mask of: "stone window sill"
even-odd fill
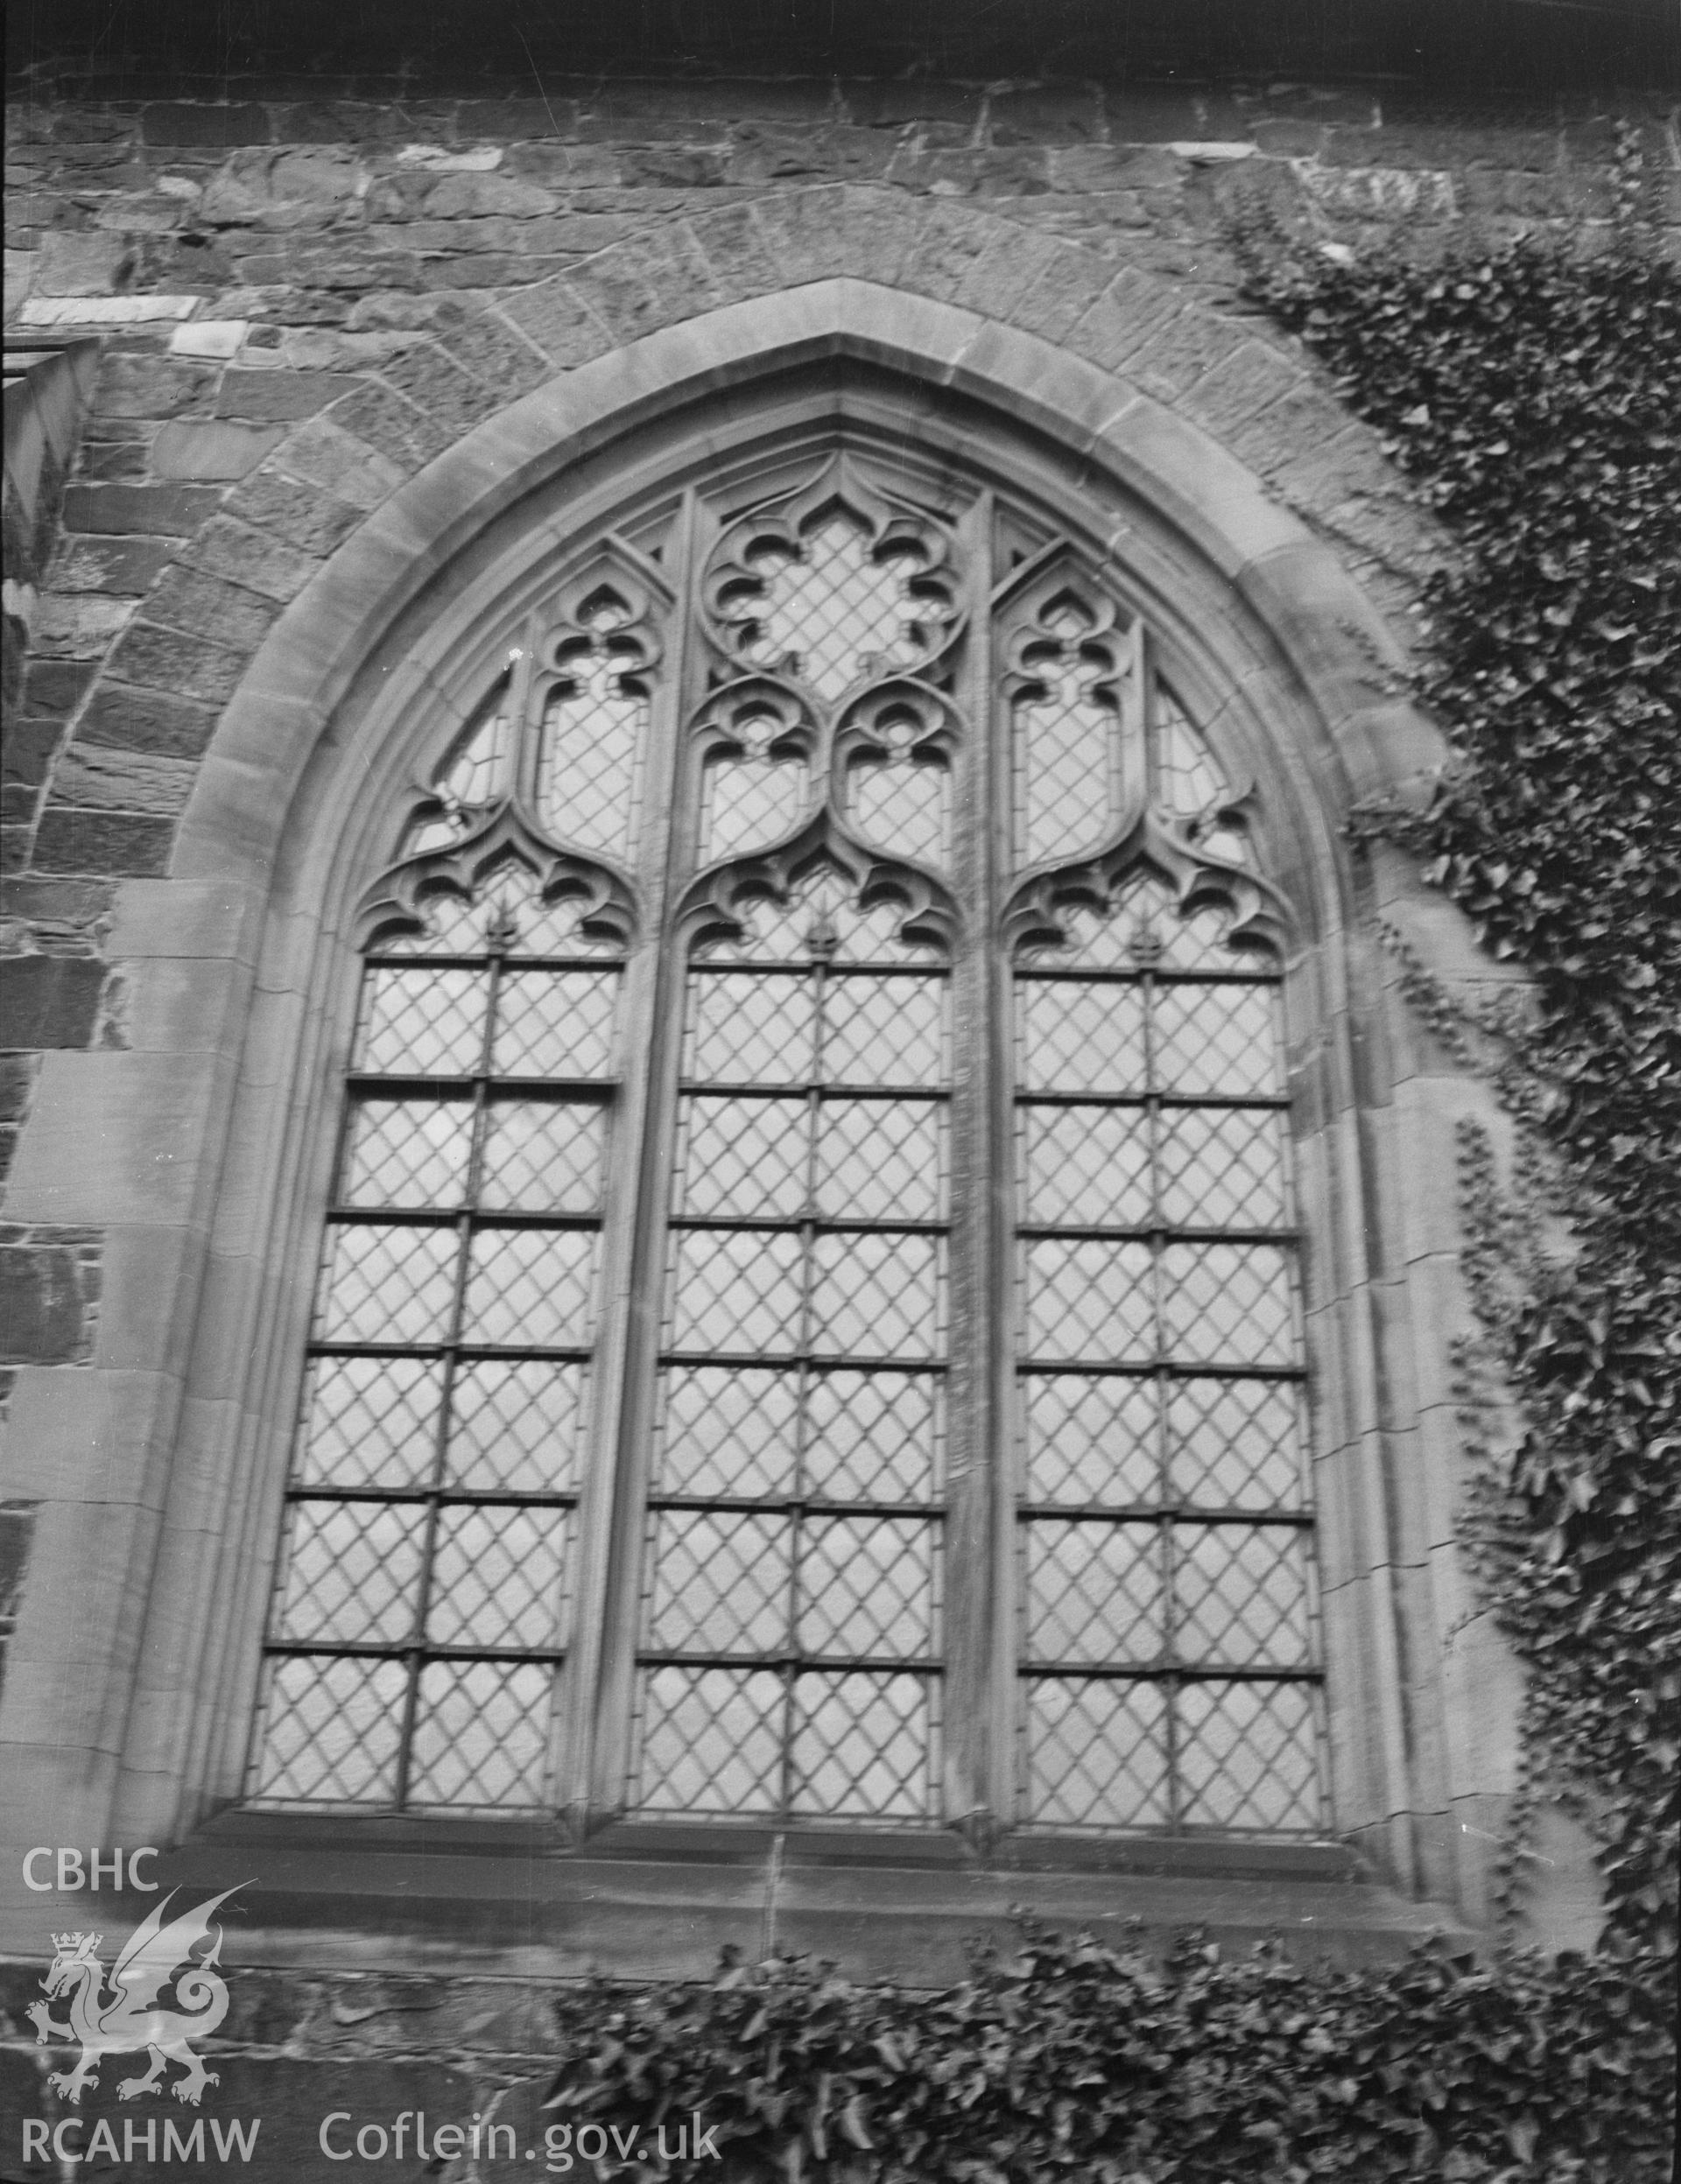
[[[1284,1937],[1295,1956],[1355,1963],[1396,1957],[1420,1935],[1445,1929],[1457,1947],[1475,1941],[1446,1907],[1410,1901],[1374,1881],[1354,1850],[1340,1843],[1139,1837],[1103,1841],[1011,1836],[982,1857],[955,1836],[880,1830],[786,1830],[690,1823],[614,1823],[579,1845],[554,1822],[239,1813],[224,1813],[156,1864],[159,1882],[200,1896],[240,1886],[227,1911],[229,1961],[336,1969],[463,1970],[557,1977],[707,1978],[727,1946],[754,1958],[781,1951],[834,1959],[848,1977],[940,1986],[964,1975],[967,1942],[983,1932],[1008,1937],[1018,1905],[1060,1930],[1085,1929],[1118,1944],[1136,1931],[1154,1952],[1190,1925],[1240,1955],[1270,1935]]]

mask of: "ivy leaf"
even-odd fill
[[[1534,1009],[1523,1025],[1500,1032],[1489,1069],[1518,1126],[1523,1175],[1481,1183],[1481,1212],[1467,1216],[1466,1272],[1480,1331],[1535,1458],[1505,1468],[1475,1447],[1465,1537],[1499,1624],[1529,1672],[1526,1720],[1532,1766],[1585,1790],[1607,1894],[1608,1943],[1672,1949],[1676,1932],[1681,1785],[1654,1764],[1649,1726],[1628,1695],[1648,1681],[1656,1647],[1676,1647],[1672,1602],[1681,1584],[1681,1473],[1656,1450],[1681,1415],[1681,278],[1662,233],[1626,210],[1642,200],[1641,146],[1631,133],[1620,151],[1614,248],[1531,241],[1419,267],[1392,249],[1336,269],[1312,256],[1255,263],[1252,292],[1308,343],[1412,481],[1451,544],[1417,605],[1427,654],[1417,689],[1449,737],[1454,766],[1424,818],[1362,824],[1419,853],[1424,880],[1460,904],[1487,950],[1527,973]],[[1453,1031],[1455,1001],[1424,1008],[1438,1036]],[[1672,1699],[1663,1736],[1681,1744]]]

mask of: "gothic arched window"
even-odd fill
[[[250,1801],[276,1808],[512,1810],[1063,1830],[1321,1831],[1321,1728],[1301,1326],[1280,1018],[1283,902],[1257,869],[1241,793],[1175,695],[1171,667],[1136,598],[1044,509],[861,434],[803,444],[642,505],[584,544],[529,612],[501,674],[390,817],[391,865],[362,900],[361,987],[250,1775]]]

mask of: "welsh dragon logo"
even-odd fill
[[[146,2049],[151,2061],[148,2073],[120,2082],[117,2095],[123,2101],[156,2089],[169,2061],[183,2066],[187,2075],[168,2087],[176,2099],[197,2105],[206,2085],[218,2082],[217,2074],[207,2070],[190,2043],[214,2032],[229,2010],[228,1989],[218,1970],[222,1931],[212,1915],[236,1890],[231,1889],[164,1922],[174,1891],[152,1909],[107,1973],[98,1954],[102,1934],[54,1934],[55,1956],[41,1984],[48,1999],[28,2007],[41,2046],[52,2037],[79,2040],[82,2053],[73,2070],[49,2074],[47,2084],[74,2105],[86,2088],[100,2082],[94,2067],[104,2055]],[[53,2021],[48,2005],[67,1996],[68,2024]],[[200,1958],[191,1954],[215,1932],[215,1942]]]

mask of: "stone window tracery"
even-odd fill
[[[1244,802],[1170,686],[1145,618],[1040,511],[838,437],[594,539],[526,618],[503,667],[392,825],[397,859],[362,902],[362,984],[248,1794],[267,1807],[476,1810],[1074,1831],[1322,1829],[1319,1652],[1303,1412],[1305,1372],[1279,1007],[1285,915],[1246,837]]]

